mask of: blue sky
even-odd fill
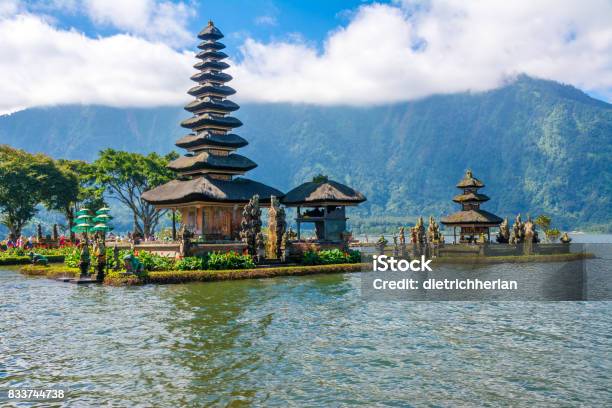
[[[298,36],[316,47],[321,47],[329,32],[335,30],[340,26],[346,26],[360,6],[375,3],[374,1],[353,0],[217,0],[199,0],[201,1],[182,2],[190,5],[192,13],[186,25],[189,31],[195,34],[205,26],[210,18],[226,35],[224,42],[228,47],[228,51],[237,54],[239,46],[243,43],[245,38],[252,38],[267,42],[285,39],[289,36],[293,37]],[[106,36],[122,32],[122,30],[107,24],[96,24],[76,11],[58,7],[52,7],[53,2],[29,1],[29,8],[56,18],[57,26],[64,29],[76,29],[91,37]],[[198,43],[194,35],[192,46]],[[392,3],[388,1],[378,1],[377,3]],[[171,1],[176,5],[181,1]]]
[[[30,107],[80,103],[114,106],[154,106],[182,104],[192,76],[197,32],[212,18],[223,31],[238,101],[305,103],[325,105],[377,105],[412,100],[436,94],[485,91],[501,86],[521,74],[568,83],[608,102],[612,100],[612,3],[608,0],[490,0],[483,2],[456,0],[399,0],[371,2],[351,0],[31,0],[0,0],[0,101],[0,114]]]

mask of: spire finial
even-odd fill
[[[470,178],[474,177],[473,176],[472,170],[468,168],[466,172],[466,177]]]
[[[208,21],[208,26],[214,26],[214,22],[211,20]]]

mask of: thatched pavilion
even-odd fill
[[[226,98],[237,91],[225,84],[233,78],[223,71],[230,66],[224,61],[228,56],[220,51],[226,47],[218,41],[224,34],[211,22],[197,36],[203,41],[197,46],[201,50],[196,56],[201,61],[193,66],[200,71],[190,78],[198,84],[187,91],[196,98],[184,108],[194,115],[180,124],[192,132],[177,141],[176,145],[187,150],[187,154],[170,163],[168,167],[177,173],[177,179],[144,193],[142,199],[158,207],[180,211],[184,225],[195,234],[211,241],[238,240],[243,207],[253,195],[259,195],[261,204],[269,205],[271,195],[281,197],[283,193],[272,187],[239,176],[256,167],[256,163],[244,156],[234,153],[237,149],[246,146],[249,142],[231,131],[242,125],[241,121],[229,115],[240,107]]]
[[[301,238],[301,223],[314,223],[317,241],[339,242],[343,240],[343,235],[346,231],[346,206],[355,206],[366,201],[366,197],[361,193],[341,183],[319,176],[312,181],[304,183],[290,191],[280,200],[286,207],[297,207],[297,217],[296,215],[298,242]],[[302,213],[303,207],[310,208]]]
[[[456,228],[460,227],[460,242],[474,242],[481,233],[486,235],[488,241],[490,241],[490,228],[499,226],[503,220],[499,217],[480,208],[481,203],[488,201],[489,197],[478,192],[479,189],[484,187],[484,183],[478,179],[474,177],[471,170],[467,170],[465,176],[456,186],[462,193],[454,197],[453,201],[461,205],[461,211],[455,213],[441,219],[442,224],[453,227],[454,237],[454,243],[457,239]]]

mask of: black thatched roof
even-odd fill
[[[213,50],[220,50],[226,48],[226,46],[222,43],[210,40],[206,41],[202,41],[198,46],[199,49],[206,50],[208,49]]]
[[[465,175],[463,179],[455,186],[458,188],[468,188],[472,187],[476,188],[480,188],[484,187],[484,183],[483,183],[478,179],[474,177],[473,178],[473,174],[471,170],[467,170]]]
[[[197,135],[191,134],[185,136],[176,142],[176,146],[183,148],[188,148],[206,145],[234,148],[235,149],[246,146],[248,143],[245,139],[235,134],[228,134],[222,135],[211,133],[202,133]]]
[[[225,83],[233,79],[231,75],[221,72],[199,72],[191,76],[192,80],[199,83],[202,82],[208,82],[208,81]]]
[[[453,201],[458,203],[467,202],[484,202],[490,200],[490,199],[487,195],[476,193],[471,193],[471,192],[467,194],[462,194],[458,195],[453,198]]]
[[[194,112],[201,111],[205,109],[209,109],[221,111],[226,112],[230,112],[238,110],[239,106],[235,103],[229,100],[222,100],[217,98],[205,97],[202,99],[197,99],[185,106],[185,110],[190,112]]]
[[[174,171],[188,172],[188,171],[208,169],[213,170],[242,171],[247,171],[257,167],[257,164],[248,158],[238,154],[229,154],[228,156],[214,155],[207,152],[200,152],[199,154],[183,156],[169,163],[168,168]]]
[[[148,191],[142,194],[142,199],[152,204],[163,205],[181,204],[198,201],[211,202],[246,203],[256,194],[260,196],[260,201],[264,203],[269,203],[272,195],[279,197],[283,196],[282,192],[274,188],[258,182],[243,178],[237,178],[231,181],[225,180],[220,180],[204,176],[189,180],[173,180],[163,185]]]
[[[213,50],[203,50],[199,52],[198,52],[196,56],[197,58],[204,59],[209,59],[220,60],[224,59],[228,57],[228,55],[221,51]]]
[[[227,96],[235,94],[237,92],[232,88],[225,85],[215,85],[211,83],[205,83],[193,87],[188,90],[188,94],[197,97],[207,95],[218,95]]]
[[[238,119],[230,116],[222,116],[206,113],[199,116],[194,116],[185,120],[180,123],[182,127],[191,129],[203,127],[236,128],[242,126],[242,122]]]
[[[209,21],[208,25],[198,34],[198,38],[199,38],[203,40],[218,40],[224,37],[224,36],[220,30],[213,25],[215,24],[211,21]]]
[[[360,203],[366,201],[366,197],[361,193],[345,185],[331,180],[319,182],[306,182],[299,186],[288,192],[282,200],[283,204],[292,206],[301,205],[324,205],[327,203],[332,203],[342,205],[355,205]]]
[[[495,226],[500,224],[503,220],[497,216],[481,209],[472,209],[474,210],[460,211],[449,216],[441,218],[441,223],[445,225],[476,224]]]
[[[195,55],[198,58],[203,59],[202,63],[199,65],[200,69],[224,70],[230,67],[228,63],[222,61],[218,61],[209,59],[202,54],[206,52],[204,51],[203,51]]]

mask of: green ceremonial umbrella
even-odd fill
[[[102,231],[107,232],[112,230],[113,228],[103,223],[97,223],[92,229],[92,231]]]
[[[90,210],[86,208],[80,208],[76,213],[76,215],[90,215]]]
[[[76,220],[84,222],[88,222],[93,217],[90,215],[79,215],[76,219]]]
[[[73,227],[71,230],[76,233],[89,232],[89,231],[92,226],[91,224],[84,222],[85,223],[80,223]]]
[[[103,207],[96,211],[97,216],[98,215],[102,214],[106,214],[111,211],[111,209],[107,207]]]
[[[93,221],[98,223],[100,222],[104,223],[110,221],[113,217],[107,214],[99,214],[101,215],[97,215],[94,219],[93,217]]]

